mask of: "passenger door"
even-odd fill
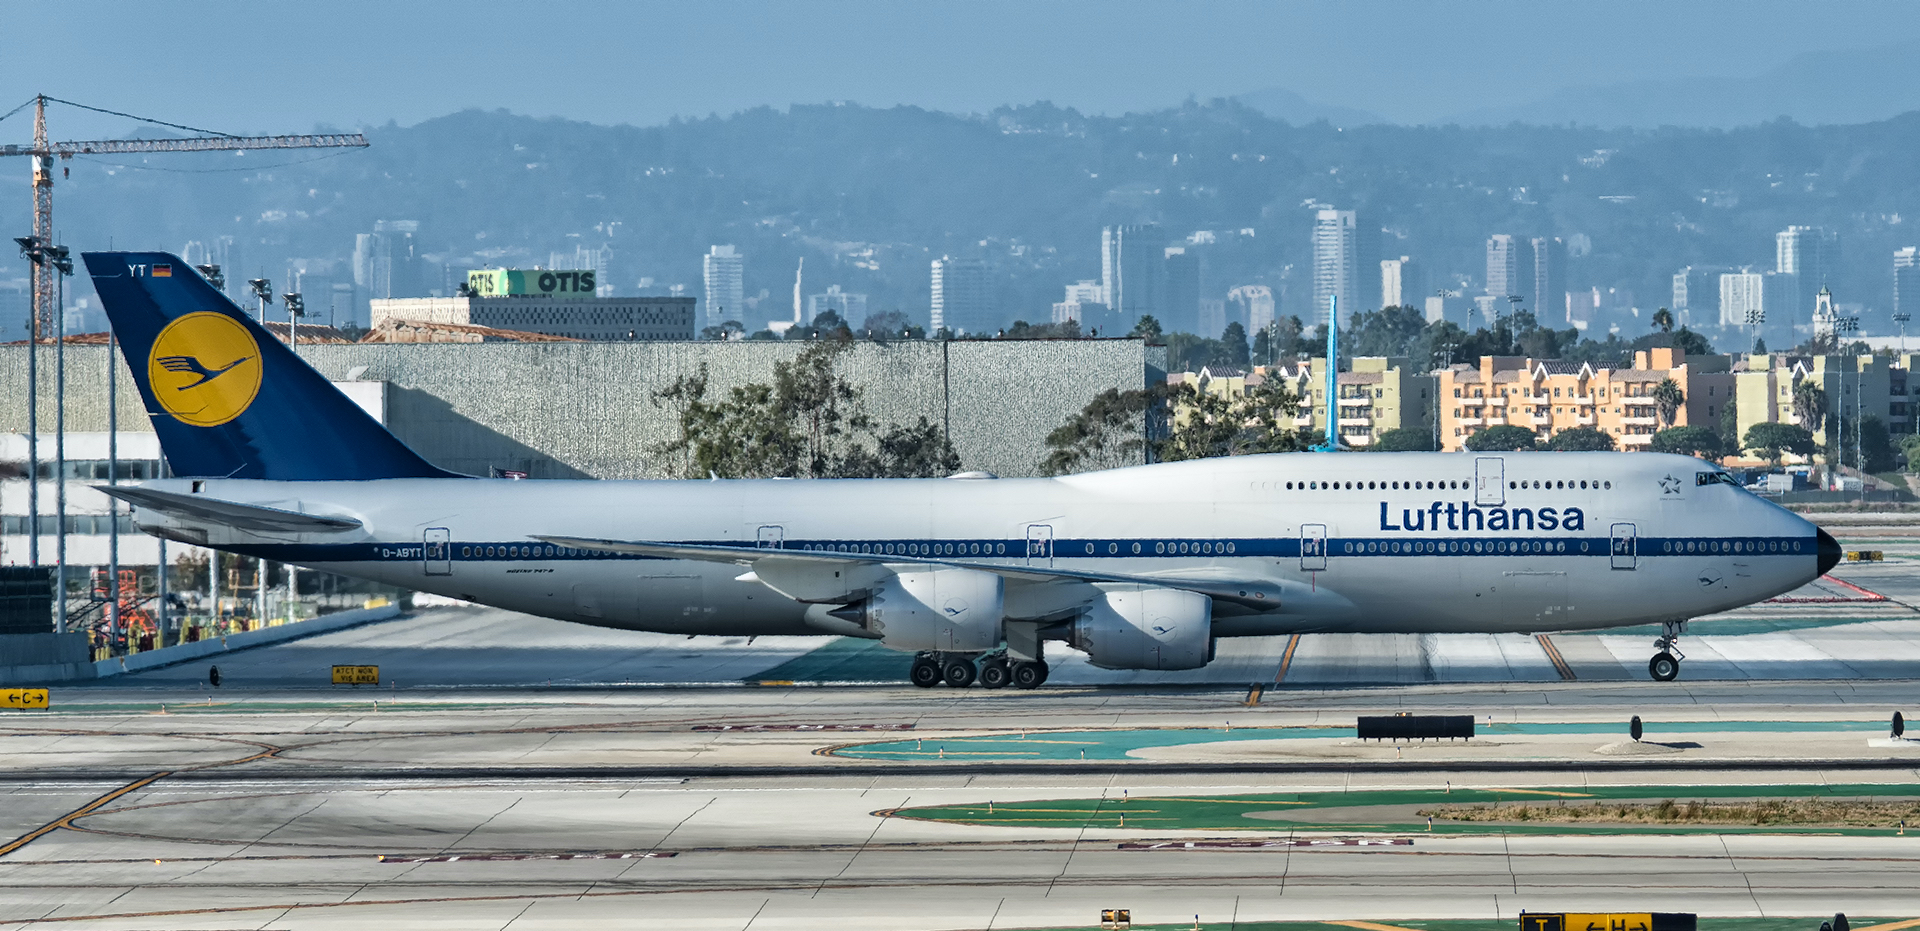
[[[1327,566],[1327,537],[1325,524],[1306,524],[1301,527],[1300,548],[1301,570],[1306,571],[1324,571]]]
[[[1032,524],[1027,526],[1027,541],[1026,556],[1028,565],[1049,567],[1053,566],[1054,545],[1053,526],[1045,524]]]
[[[1632,523],[1614,523],[1611,528],[1611,567],[1616,570],[1635,570],[1637,562],[1637,534],[1636,525]]]
[[[1484,457],[1475,459],[1475,505],[1480,506],[1503,506],[1506,487],[1504,476],[1504,459],[1496,457]]]
[[[426,528],[423,533],[423,558],[424,574],[428,576],[447,576],[452,575],[450,533],[449,528]]]
[[[780,525],[763,525],[758,527],[757,536],[757,544],[758,548],[779,549],[784,548],[784,528]]]

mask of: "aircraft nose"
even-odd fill
[[[1841,561],[1843,553],[1840,545],[1835,538],[1823,530],[1817,530],[1817,543],[1818,571],[1820,575],[1825,575]]]

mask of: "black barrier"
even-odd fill
[[[1358,718],[1357,727],[1359,739],[1399,740],[1404,739],[1445,739],[1454,738],[1471,739],[1475,734],[1475,720],[1473,715],[1420,715],[1401,714],[1388,716],[1362,716]]]
[[[0,634],[28,634],[49,633],[53,631],[53,569],[44,567],[0,567]]]

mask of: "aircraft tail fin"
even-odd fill
[[[359,480],[410,477],[458,477],[426,462],[176,255],[164,253],[95,252],[82,255],[174,474],[183,476],[288,480]]]

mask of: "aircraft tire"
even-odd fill
[[[1680,665],[1678,660],[1668,652],[1661,652],[1651,659],[1649,665],[1649,671],[1652,678],[1657,681],[1672,681],[1678,677]]]
[[[948,661],[944,668],[944,677],[947,684],[955,688],[966,688],[973,684],[977,676],[977,670],[972,660],[964,657],[958,657]]]
[[[941,683],[944,678],[944,674],[939,664],[931,658],[923,656],[915,659],[910,670],[910,680],[914,686],[925,688],[931,688]]]
[[[1024,690],[1028,690],[1036,688],[1044,682],[1046,677],[1044,663],[1023,661],[1013,664],[1011,671],[1011,681],[1014,686]]]
[[[996,659],[983,663],[980,668],[979,681],[982,687],[988,689],[999,689],[1009,684],[1012,674],[1009,664],[1003,659]]]

